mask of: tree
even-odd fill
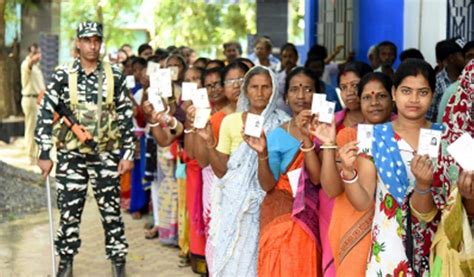
[[[13,100],[14,98],[14,93],[17,92],[14,88],[11,78],[14,74],[9,67],[12,63],[18,63],[17,58],[18,60],[18,37],[15,41],[12,52],[11,54],[7,48],[5,40],[6,26],[7,22],[13,22],[18,20],[15,13],[15,9],[17,4],[30,7],[35,7],[34,0],[0,0],[0,119],[17,112],[15,104]],[[10,58],[8,55],[12,54]]]
[[[72,42],[74,40],[76,33],[76,28],[80,22],[77,20],[83,21],[88,20],[100,22],[104,25],[104,42],[106,47],[115,46],[119,46],[130,41],[133,38],[130,33],[123,31],[122,27],[129,23],[124,20],[138,17],[138,9],[141,5],[142,1],[114,0],[71,0],[61,5],[62,13],[62,37],[63,37]]]
[[[7,89],[6,66],[6,60],[7,56],[5,53],[5,20],[6,0],[0,0],[0,118],[5,117],[8,113],[8,108],[6,104],[7,96],[6,92],[8,88]]]
[[[185,45],[189,46],[199,52],[212,52],[216,47],[220,47],[225,41],[243,39],[248,34],[252,34],[256,32],[255,18],[255,1],[241,1],[237,4],[231,4],[215,1],[215,2],[200,0],[183,0],[179,1],[171,0],[161,0],[155,10],[155,33],[151,34],[154,41],[157,41],[162,48],[171,45],[181,46]]]

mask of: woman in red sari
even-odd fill
[[[222,121],[227,114],[234,113],[245,73],[249,70],[245,64],[236,61],[229,64],[222,71],[222,77],[216,75],[208,81],[208,89],[211,89],[210,100],[211,104],[216,102],[214,98],[219,98],[216,92],[220,93],[220,98],[224,95],[227,101],[227,105],[223,107],[222,104],[212,105],[213,111],[210,119],[210,123],[206,128],[199,131],[199,135],[193,131],[187,133],[186,138],[191,142],[187,145],[205,145],[201,136],[207,137],[212,135],[217,140],[219,136],[219,132]],[[205,147],[194,147],[192,151],[200,167],[202,167],[202,187],[198,194],[200,196],[199,200],[194,201],[195,205],[193,211],[192,220],[196,220],[198,224],[200,232],[203,232],[207,242],[210,217],[211,196],[212,184],[215,177],[214,173],[211,167],[207,152]],[[212,256],[212,246],[206,242],[205,245],[205,253],[208,270],[208,274],[212,277],[212,268],[211,264]],[[188,109],[187,118],[188,124],[192,127],[196,109],[192,106]],[[215,84],[218,77],[221,82],[221,86]]]

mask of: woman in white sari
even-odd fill
[[[227,155],[228,159],[225,172],[221,179],[215,179],[216,190],[213,196],[210,227],[210,241],[213,245],[212,269],[211,276],[257,276],[257,262],[259,231],[260,206],[265,194],[258,181],[257,174],[257,159],[265,159],[269,157],[257,157],[257,153],[248,146],[241,137],[236,142],[236,132],[240,133],[244,126],[248,113],[259,114],[263,116],[263,130],[267,133],[289,119],[286,113],[276,108],[277,100],[277,83],[272,71],[265,67],[259,66],[253,68],[246,74],[236,113],[226,116],[222,123],[219,136],[219,143],[216,148],[209,151],[218,151],[220,155]],[[213,145],[210,140],[207,145]]]

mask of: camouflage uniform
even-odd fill
[[[78,251],[81,243],[79,235],[79,225],[87,191],[87,186],[90,181],[98,205],[105,234],[106,255],[113,260],[125,257],[128,245],[124,233],[124,226],[120,212],[120,190],[118,168],[118,164],[121,159],[133,161],[134,153],[134,139],[132,117],[132,104],[127,94],[124,77],[119,69],[112,66],[114,81],[114,88],[113,101],[117,115],[116,122],[120,131],[120,147],[111,151],[101,150],[86,154],[76,150],[58,149],[58,162],[56,168],[56,181],[58,193],[58,207],[60,211],[60,225],[57,232],[56,249],[62,259],[72,258]],[[70,72],[77,72],[77,99],[79,104],[97,104],[99,74],[102,74],[103,85],[102,94],[104,99],[107,94],[107,81],[102,62],[98,62],[98,68],[88,76],[81,66],[79,59],[73,62],[72,69],[68,67],[59,68],[53,75],[52,82],[48,85],[46,93],[41,102],[37,120],[35,139],[40,148],[40,160],[50,159],[49,153],[53,145],[52,135],[53,123],[53,113],[61,101],[69,108],[71,103],[68,84],[68,80]]]

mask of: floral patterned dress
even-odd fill
[[[415,152],[407,142],[394,133],[390,123],[375,127],[379,133],[377,138],[377,131],[374,132],[374,141],[373,146],[374,160],[377,170],[377,185],[375,197],[375,213],[372,228],[372,244],[368,259],[367,271],[366,276],[415,276],[415,271],[421,276],[429,276],[429,250],[439,219],[439,213],[432,222],[423,222],[411,215],[409,201],[415,185],[415,178],[410,169],[410,165]],[[412,249],[411,260],[407,255],[408,246]],[[432,190],[436,202],[435,190]]]

